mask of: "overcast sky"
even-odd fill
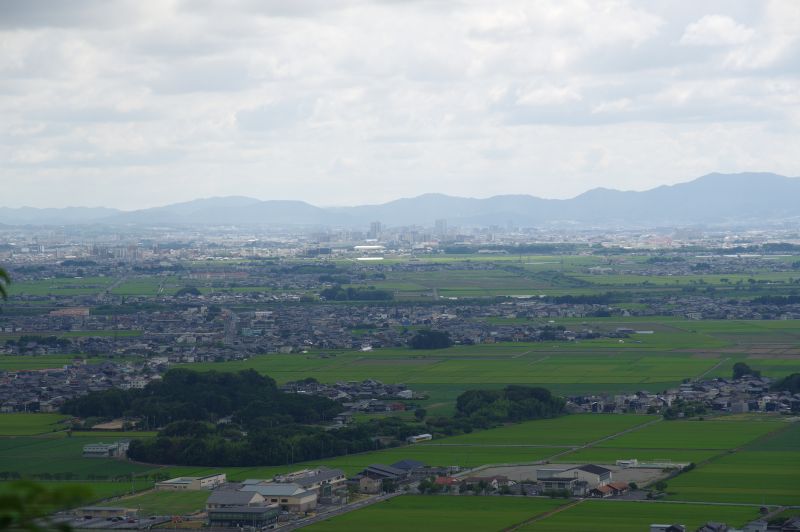
[[[565,199],[597,186],[640,190],[688,180],[710,172],[768,171],[800,176],[800,1],[572,1],[231,0],[219,1],[1,0],[0,11],[0,206],[102,205],[130,209],[217,195],[247,195],[264,199],[302,199],[318,205],[373,203],[430,192],[479,197],[516,192]]]

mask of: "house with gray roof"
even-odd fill
[[[260,493],[256,492],[231,490],[229,489],[219,489],[212,491],[206,502],[206,510],[221,508],[247,506],[253,506],[264,505],[265,499]]]

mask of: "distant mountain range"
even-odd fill
[[[503,195],[482,199],[455,197],[442,194],[425,194],[417,197],[400,199],[383,204],[348,207],[320,208],[301,201],[263,200],[239,196],[208,198],[154,208],[130,211],[101,208],[72,207],[60,209],[0,208],[0,223],[11,225],[61,225],[84,224],[129,225],[255,225],[363,227],[374,220],[390,226],[418,225],[431,227],[436,219],[446,219],[449,225],[470,226],[506,225],[537,226],[559,223],[573,223],[580,226],[631,227],[680,226],[702,224],[741,224],[800,219],[800,179],[765,173],[718,174],[712,173],[689,182],[638,192],[597,188],[567,200],[544,199],[526,195]]]

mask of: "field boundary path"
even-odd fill
[[[123,275],[118,278],[111,284],[107,287],[105,288],[104,293],[107,294],[111,294],[113,290],[120,286],[122,284],[128,279],[128,275]]]
[[[503,532],[510,532],[515,531],[526,525],[551,517],[551,516],[574,507],[583,502],[586,499],[578,499],[541,514],[538,514],[528,519],[521,522],[502,529]]]
[[[715,370],[727,362],[732,359],[730,357],[726,357],[712,367],[708,369],[702,373],[693,380],[698,381],[699,381],[704,378],[707,374]]]
[[[571,448],[544,459],[544,460],[549,461],[567,454],[592,447],[605,441],[610,440],[628,433],[637,431],[663,421],[662,416],[652,420],[621,431],[611,435],[605,436],[597,440],[592,441],[582,445]]]

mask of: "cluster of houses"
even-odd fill
[[[369,413],[376,413],[394,411],[404,411],[409,406],[403,401],[421,397],[417,395],[404,384],[386,384],[374,379],[367,379],[360,381],[339,382],[332,384],[321,383],[310,379],[305,381],[288,382],[280,387],[283,392],[320,396],[341,402],[346,411],[336,417],[334,421],[341,425],[346,424],[352,421],[353,414],[358,412]]]
[[[279,387],[285,392],[313,395],[326,397],[332,400],[347,402],[370,399],[414,399],[414,394],[405,384],[386,384],[374,379],[366,379],[362,381],[339,382],[332,384],[324,384],[313,380],[289,382]]]
[[[586,395],[569,397],[568,408],[574,412],[601,413],[620,413],[625,412],[648,413],[663,413],[669,408],[682,402],[686,404],[700,404],[710,412],[730,413],[763,412],[787,413],[800,411],[800,394],[793,394],[787,391],[774,391],[770,389],[772,382],[770,378],[747,375],[738,379],[715,378],[710,380],[683,383],[677,388],[658,393],[643,391],[628,394],[610,395]],[[682,418],[682,411],[676,415]]]
[[[152,380],[162,378],[148,363],[133,364],[105,361],[95,364],[76,359],[73,363],[57,369],[20,370],[0,372],[0,413],[25,412],[56,412],[66,400],[92,392],[107,390],[113,388],[127,389],[134,388],[142,388]]]

